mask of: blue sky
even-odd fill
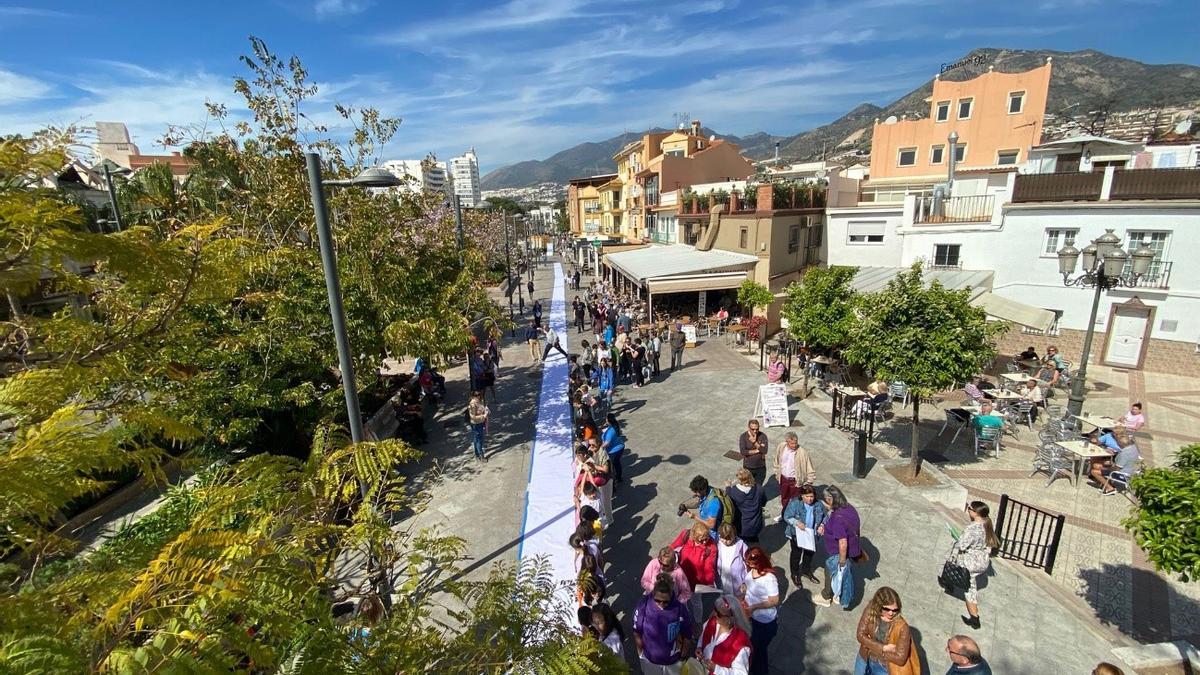
[[[46,124],[126,121],[143,152],[161,152],[155,143],[169,124],[202,124],[205,101],[226,102],[235,117],[246,114],[232,88],[232,77],[246,74],[237,57],[248,52],[247,35],[260,36],[278,55],[298,55],[323,91],[307,110],[315,119],[335,123],[332,104],[370,105],[404,121],[383,158],[418,158],[430,150],[443,159],[475,146],[484,171],[524,159],[539,159],[577,143],[673,123],[673,113],[685,112],[721,133],[794,133],[831,121],[861,102],[886,103],[930,78],[942,62],[951,61],[975,47],[1094,49],[1147,62],[1200,64],[1200,3],[1195,0],[847,0],[839,2],[722,0],[631,2],[623,0],[513,0],[492,2],[352,0],[131,2],[38,2],[0,6],[0,133],[26,132]]]

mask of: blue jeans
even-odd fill
[[[856,659],[854,675],[888,675],[888,670],[886,665],[874,660],[864,660],[862,656],[858,655]]]
[[[853,601],[853,561],[847,560],[844,570],[840,589],[831,588],[832,579],[836,575],[839,565],[839,554],[833,554],[826,559],[825,566],[825,587],[822,593],[823,598],[830,599],[837,595],[842,607],[848,609]]]
[[[768,656],[767,652],[769,645],[776,635],[778,628],[778,621],[774,620],[765,623],[751,618],[751,640],[752,646],[750,667],[749,671],[751,675],[768,675]]]
[[[474,453],[476,457],[482,459],[484,456],[484,450],[483,448],[485,432],[485,423],[471,424],[473,436]]]

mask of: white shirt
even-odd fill
[[[778,579],[773,571],[756,578],[752,571],[746,578],[746,589],[745,600],[748,605],[755,605],[763,602],[771,597],[779,595]],[[757,621],[765,623],[775,620],[777,615],[777,607],[762,609],[752,611],[752,618]]]
[[[607,647],[619,657],[624,659],[623,646],[621,642],[619,633],[614,629],[602,640],[602,644]]]
[[[718,573],[720,577],[720,583],[724,593],[736,593],[742,581],[741,579],[734,579],[732,573],[733,564],[744,552],[746,547],[739,539],[732,545],[727,545],[722,541],[718,539]]]
[[[793,450],[785,446],[779,454],[780,474],[786,478],[796,478],[795,459],[798,449]]]
[[[557,333],[552,329],[547,328],[544,334],[544,338],[547,345],[552,345],[558,343],[559,339]]]
[[[714,665],[712,672],[715,675],[748,675],[748,671],[750,656],[750,647],[743,647],[737,654],[729,667]],[[705,661],[711,661],[716,646],[725,641],[731,635],[732,630],[721,635],[718,628],[718,632],[714,637],[712,641],[703,647],[703,656]]]

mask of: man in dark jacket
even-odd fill
[[[671,354],[671,371],[673,372],[678,368],[683,367],[683,353],[686,343],[686,338],[681,330],[677,330],[672,333],[670,338]]]
[[[584,329],[584,321],[586,309],[586,306],[577,294],[572,304],[574,316],[574,322],[577,329],[577,334],[582,333]]]

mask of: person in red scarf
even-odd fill
[[[741,606],[735,595],[725,595],[716,600],[713,614],[704,625],[697,646],[696,657],[711,675],[748,675],[752,647],[749,634],[741,625],[746,623],[745,617],[740,615]]]
[[[692,596],[688,603],[691,609],[694,620],[698,622],[702,614],[702,594],[719,592],[717,585],[717,566],[718,552],[716,544],[710,534],[709,527],[702,523],[696,523],[688,530],[683,530],[669,546],[679,552],[679,562],[692,588]]]

